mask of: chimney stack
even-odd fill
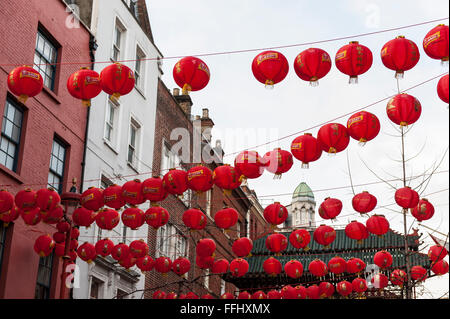
[[[180,106],[189,119],[190,119],[191,115],[191,108],[193,104],[193,103],[189,95],[180,95],[180,89],[178,88],[174,88],[173,91],[173,96]]]
[[[205,142],[210,143],[211,141],[211,129],[213,128],[214,124],[214,122],[209,117],[209,112],[208,108],[203,108],[202,111],[202,117],[200,118],[201,122],[201,130],[202,134],[206,140]]]

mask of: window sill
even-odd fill
[[[1,164],[0,165],[0,171],[4,172],[7,175],[12,178],[20,184],[24,184],[24,181],[22,177],[16,173],[5,166]]]
[[[128,161],[127,160],[127,165],[132,169],[138,174],[139,174],[139,172],[137,168],[131,163]]]
[[[146,99],[146,97],[144,93],[141,88],[135,85],[135,88],[138,93],[142,96],[145,101]]]
[[[45,86],[44,85],[42,91],[46,93],[50,98],[54,100],[57,104],[61,104],[61,102],[57,95],[55,93]]]
[[[113,145],[105,138],[103,138],[103,141],[106,146],[108,146],[108,148],[110,148],[117,156],[119,153]]]

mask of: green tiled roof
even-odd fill
[[[310,187],[304,182],[301,182],[297,187],[294,192],[293,195],[293,200],[294,200],[298,197],[307,197],[312,199],[313,200],[314,200],[314,196],[312,191]]]

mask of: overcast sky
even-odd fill
[[[293,59],[309,45],[278,50],[288,58],[290,68],[288,76],[272,90],[268,90],[252,76],[251,63],[257,52],[212,56],[201,58],[210,68],[211,78],[207,87],[201,91],[191,93],[194,114],[201,114],[202,108],[208,108],[214,122],[213,139],[221,139],[225,153],[232,153],[295,133],[350,112],[397,93],[397,84],[392,71],[384,67],[380,58],[380,50],[385,43],[401,34],[417,43],[421,54],[419,63],[399,82],[402,90],[448,71],[448,66],[428,57],[423,50],[422,43],[425,34],[438,23],[362,37],[352,38],[371,49],[374,59],[371,69],[360,77],[358,85],[349,85],[347,76],[339,72],[334,65],[334,55],[349,40],[323,43],[314,46],[326,50],[333,59],[333,66],[327,76],[319,81],[319,87],[313,87],[298,78],[293,69]],[[147,2],[154,41],[165,57],[191,55],[214,52],[280,46],[354,35],[402,26],[447,17],[449,8],[447,1],[381,1],[351,0],[334,2],[285,0],[281,1],[232,0],[226,1],[194,0],[188,1],[154,0]],[[386,101],[366,108],[381,120],[381,133],[363,147],[352,139],[347,150],[331,157],[325,153],[307,169],[302,169],[299,161],[295,160],[293,168],[278,181],[268,172],[256,180],[249,180],[249,185],[259,194],[263,207],[277,200],[286,205],[290,203],[292,195],[274,196],[278,194],[291,194],[300,182],[305,181],[314,191],[317,207],[327,196],[342,199],[344,206],[341,215],[352,215],[339,218],[334,222],[324,222],[338,228],[354,220],[365,222],[366,218],[353,211],[351,204],[353,193],[351,187],[330,191],[319,190],[350,185],[347,164],[347,151],[354,185],[379,181],[375,174],[385,179],[402,178],[402,168],[400,160],[401,141],[386,114]],[[406,158],[416,156],[407,163],[407,177],[420,175],[441,159],[449,144],[449,107],[438,98],[436,91],[438,79],[407,92],[419,99],[422,105],[422,116],[406,136]],[[447,154],[438,170],[445,172],[434,175],[422,195],[438,192],[425,197],[435,206],[436,212],[433,218],[423,224],[447,235],[449,224],[449,178],[448,169],[449,159]],[[355,193],[367,190],[378,198],[378,207],[393,204],[395,190],[385,183],[355,188]],[[426,285],[424,298],[439,297],[448,291],[448,275],[430,279]],[[403,217],[395,204],[385,208],[378,208],[373,212],[386,215],[393,229],[403,233]],[[163,65],[163,80],[169,88],[177,87],[172,77],[172,70],[176,60],[166,59]],[[262,155],[276,147],[289,150],[294,136],[255,149]],[[431,243],[428,234],[429,230],[415,223],[411,226],[421,231],[426,254]],[[422,178],[411,180],[411,187],[419,186]],[[225,157],[225,162],[232,163],[235,155]],[[408,229],[415,219],[408,215]],[[395,187],[402,187],[401,181],[390,183]],[[335,121],[345,125],[348,117]],[[318,128],[309,132],[316,136]],[[448,19],[441,22],[448,25]]]

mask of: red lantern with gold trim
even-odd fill
[[[295,288],[290,285],[285,285],[281,290],[282,299],[297,299],[297,292]]]
[[[57,224],[63,217],[64,213],[63,209],[61,205],[56,206],[56,207],[49,211],[45,211],[41,210],[40,213],[43,222],[49,224]]]
[[[416,44],[412,41],[407,39],[403,36],[399,36],[394,39],[387,42],[383,47],[381,51],[381,58],[384,65],[389,69],[396,71],[395,76],[397,78],[403,78],[404,72],[413,68],[418,62],[420,58],[419,50]]]
[[[373,259],[375,264],[382,269],[385,269],[391,266],[393,261],[393,259],[392,255],[388,252],[384,250],[381,250],[374,255],[374,259]]]
[[[322,78],[327,75],[331,68],[332,63],[329,54],[325,51],[319,48],[310,48],[305,50],[298,54],[294,61],[294,69],[296,73],[299,78],[305,81],[309,81],[311,86],[318,86],[318,80]]]
[[[345,272],[346,270],[347,263],[346,262],[342,257],[336,256],[332,258],[331,258],[328,263],[328,268],[330,272],[335,274],[338,275],[339,275]]]
[[[234,242],[232,246],[232,250],[235,255],[239,257],[245,257],[249,256],[251,251],[253,247],[253,243],[251,239],[246,237],[242,237],[234,241]]]
[[[159,206],[153,206],[146,210],[144,217],[146,223],[150,226],[156,229],[165,225],[168,221],[170,217],[170,215],[168,211],[164,208]]]
[[[188,292],[186,295],[186,298],[184,299],[199,299],[199,298],[196,294],[192,292]]]
[[[63,257],[65,254],[65,244],[63,243],[56,243],[55,246],[54,250],[54,254],[59,257]]]
[[[336,231],[330,226],[324,225],[322,224],[314,231],[313,236],[314,240],[325,248],[329,248],[332,242],[335,240],[336,236]]]
[[[238,299],[251,299],[251,294],[246,291],[241,291],[243,292],[240,292],[237,298]]]
[[[322,277],[328,274],[328,270],[327,266],[322,260],[316,259],[312,261],[311,261],[308,267],[308,271],[313,275],[317,277]]]
[[[362,191],[364,192],[355,195],[352,200],[352,205],[355,211],[356,211],[362,214],[366,214],[373,210],[376,207],[377,203],[377,198],[373,195],[366,191]]]
[[[172,271],[178,275],[181,276],[188,272],[190,269],[191,265],[190,261],[186,258],[182,257],[178,257],[180,258],[175,259],[172,264]]]
[[[4,189],[1,189],[0,192],[0,215],[12,209],[14,205],[14,197],[11,193]],[[0,217],[1,219],[1,215]]]
[[[336,287],[336,291],[342,296],[346,298],[347,298],[347,296],[351,294],[353,290],[353,285],[349,281],[345,281],[345,280],[338,283],[337,283]]]
[[[342,47],[337,51],[335,58],[335,64],[339,71],[349,76],[349,83],[358,83],[358,76],[363,74],[369,70],[372,65],[373,61],[373,57],[372,53],[369,48],[361,44],[357,41],[351,41],[349,44]]]
[[[287,60],[284,55],[279,52],[275,51],[264,51],[256,56],[253,61],[252,66],[252,70],[253,74],[258,81],[265,84],[266,88],[273,88],[274,84],[281,82],[287,75],[289,70],[289,65]]]
[[[142,184],[142,193],[145,200],[149,200],[150,201],[152,205],[156,205],[156,202],[162,201],[167,198],[168,194],[169,194],[165,189],[163,185],[163,181],[160,177],[156,176],[153,177],[145,180],[144,180]]]
[[[276,226],[281,224],[284,223],[288,216],[288,212],[285,206],[281,205],[278,201],[274,203],[269,205],[264,209],[263,215],[266,221],[270,224],[271,224],[272,228],[276,228]]]
[[[136,266],[142,271],[144,272],[148,272],[152,270],[154,267],[155,262],[152,257],[151,257],[148,255],[145,256],[140,258],[137,258],[136,262]]]
[[[15,196],[15,203],[18,208],[20,211],[24,211],[31,210],[37,207],[37,193],[30,188],[26,188],[26,189],[19,191]]]
[[[289,235],[289,241],[294,248],[299,249],[309,250],[309,249],[308,245],[311,239],[311,235],[310,235],[309,231],[308,231],[304,229],[298,229],[294,231]]]
[[[149,248],[146,242],[142,239],[138,240],[135,240],[131,242],[129,246],[131,255],[136,258],[141,258],[148,254]]]
[[[358,141],[363,145],[368,141],[372,140],[379,134],[380,130],[380,122],[378,118],[373,114],[369,112],[365,111],[361,111],[354,114],[349,118],[347,122],[347,126],[348,134],[354,139]]]
[[[294,299],[306,299],[307,297],[307,290],[304,286],[300,285],[298,285],[294,287],[295,291],[295,294],[296,298]]]
[[[100,94],[102,90],[100,83],[100,75],[95,71],[84,67],[69,76],[67,83],[67,88],[70,94],[77,99],[81,99],[84,106],[91,106],[91,99],[94,98]]]
[[[426,220],[428,220],[432,218],[435,210],[433,205],[425,198],[421,198],[423,199],[420,199],[418,205],[411,209],[411,214],[420,222]]]
[[[443,61],[449,61],[449,26],[443,24],[439,24],[428,32],[424,38],[423,43],[423,48],[426,54],[433,59],[437,59]]]
[[[118,185],[114,184],[104,189],[103,194],[104,204],[109,207],[114,209],[117,210],[121,209],[126,203],[124,199],[122,197],[122,187]]]
[[[261,290],[259,290],[252,294],[251,299],[257,299],[259,300],[264,299],[268,299],[266,294]]]
[[[377,273],[371,278],[371,282],[375,288],[381,290],[388,286],[389,280],[389,278],[385,275],[381,273]]]
[[[348,224],[345,228],[345,232],[346,236],[357,241],[358,244],[361,244],[363,240],[368,238],[369,237],[369,233],[366,227],[361,223],[357,221],[352,221],[352,222]]]
[[[270,290],[267,294],[268,299],[281,299],[282,297],[282,295],[280,291],[276,290]]]
[[[321,127],[318,132],[317,139],[323,151],[334,154],[342,151],[346,149],[350,141],[349,135],[347,129],[344,125],[337,123],[329,123]]]
[[[224,209],[217,211],[214,217],[215,224],[219,227],[224,229],[227,230],[232,227],[237,223],[238,219],[238,212],[233,208],[224,208]]]
[[[207,223],[207,218],[206,216],[201,210],[197,209],[189,209],[184,212],[182,216],[182,220],[185,225],[192,230],[200,230],[205,228]]]
[[[278,179],[281,178],[282,174],[290,170],[293,164],[293,157],[291,153],[287,151],[283,150],[279,148],[277,148],[272,151],[267,152],[264,156],[263,159],[265,166],[264,166],[266,170],[274,174],[275,174],[274,179]]]
[[[169,172],[164,175],[163,180],[163,186],[166,191],[171,194],[176,195],[181,195],[188,189],[187,182],[187,172],[186,172],[182,170],[174,169],[170,169]]]
[[[403,208],[407,209],[409,208],[413,208],[418,205],[419,201],[419,197],[418,193],[414,190],[407,186],[396,190],[395,195],[395,200],[397,204]]]
[[[280,261],[273,257],[270,257],[263,262],[263,268],[266,274],[267,274],[274,277],[281,273],[282,269],[282,265]]]
[[[88,263],[91,263],[96,257],[97,256],[95,246],[92,244],[88,242],[86,242],[84,243],[78,247],[77,251],[76,251],[78,256],[84,261]]]
[[[414,96],[404,93],[400,93],[402,94],[398,94],[389,100],[386,110],[388,116],[391,121],[398,125],[403,126],[407,126],[412,124],[416,122],[419,118],[422,112],[422,108],[420,102]]]
[[[102,256],[103,257],[110,255],[114,247],[115,246],[113,241],[107,238],[105,238],[103,239],[98,241],[95,245],[95,249],[97,254]]]
[[[80,203],[83,207],[89,210],[96,211],[97,211],[104,206],[104,202],[103,189],[94,187],[90,187],[85,191],[83,192],[81,196]]]
[[[235,299],[234,295],[230,293],[227,292],[223,294],[220,296],[220,299]]]
[[[165,299],[166,295],[166,293],[162,291],[158,290],[154,292],[152,296],[153,299]]]
[[[327,197],[321,204],[318,211],[321,218],[326,219],[333,219],[333,220],[341,213],[343,205],[341,201],[339,199]]]
[[[353,258],[355,257],[351,258],[346,262],[346,272],[353,274],[360,274],[366,267],[366,266],[365,262],[358,258]]]
[[[320,299],[320,290],[318,285],[317,285],[314,284],[308,287],[307,288],[307,298],[310,299]]]
[[[369,218],[366,222],[366,226],[368,231],[373,234],[379,236],[381,236],[385,234],[389,231],[390,227],[388,220],[383,216],[385,215],[377,215],[375,214]]]
[[[75,225],[79,226],[90,227],[90,226],[95,220],[97,215],[94,211],[87,209],[83,207],[78,207],[80,208],[75,209],[72,215],[72,219]]]
[[[56,244],[57,243],[61,243],[65,242],[66,236],[66,234],[62,232],[55,232],[52,237]]]
[[[136,207],[131,207],[126,209],[122,212],[121,219],[124,225],[134,230],[138,229],[140,227],[144,224],[145,220],[144,216],[144,212],[140,209]]]
[[[173,299],[171,300],[176,299],[178,298],[178,294],[174,292],[171,292],[167,294],[165,298],[166,299]]]
[[[296,279],[300,278],[303,274],[303,266],[301,262],[297,260],[289,260],[284,266],[284,271],[288,277]]]
[[[241,258],[237,258],[233,260],[232,260],[230,264],[230,271],[233,277],[240,277],[244,276],[247,272],[249,268],[249,265],[247,261]]]
[[[197,192],[205,192],[212,188],[213,184],[212,171],[207,167],[199,165],[188,170],[187,175],[187,187]]]
[[[287,248],[288,242],[287,238],[283,235],[280,233],[276,233],[269,235],[266,239],[265,244],[267,249],[272,252],[276,254],[279,254]]]
[[[443,101],[448,104],[449,102],[449,74],[442,76],[438,82],[437,87],[437,91],[439,98]]]
[[[3,221],[5,227],[7,227],[9,223],[14,221],[20,216],[20,212],[16,205],[12,205],[14,206],[9,210],[0,214],[0,221]]]
[[[131,254],[129,254],[120,260],[119,261],[119,265],[125,268],[125,269],[129,269],[135,265],[137,261],[137,259]]]
[[[52,188],[45,188],[38,190],[36,193],[36,202],[37,206],[41,209],[41,212],[47,212],[52,210],[60,203],[61,199],[58,193]]]
[[[333,295],[335,291],[335,286],[328,282],[321,282],[319,285],[320,298],[329,298]]]
[[[208,269],[212,268],[213,265],[215,260],[214,257],[215,256],[200,257],[202,256],[196,256],[196,265],[201,269]]]
[[[222,258],[215,261],[214,262],[211,268],[211,272],[215,274],[220,274],[225,273],[228,271],[229,267],[229,262],[225,259]]]
[[[435,262],[436,261],[444,259],[448,254],[448,252],[446,248],[442,246],[438,245],[434,245],[429,248],[428,255],[431,261]]]
[[[181,59],[176,63],[173,69],[173,77],[178,86],[182,88],[182,92],[184,95],[188,95],[190,91],[197,91],[203,89],[208,84],[210,77],[210,71],[208,67],[205,62],[198,58],[190,56]]]
[[[34,245],[34,249],[35,251],[40,257],[44,257],[49,256],[52,252],[56,244],[51,235],[46,234],[48,235],[42,235],[37,238]]]
[[[23,102],[24,104],[29,97],[34,97],[42,91],[43,85],[43,79],[39,72],[34,69],[30,66],[21,66],[15,68],[9,73],[7,82],[9,90],[15,95],[19,97],[19,101]]]
[[[130,253],[130,249],[129,246],[123,243],[118,243],[120,244],[115,245],[111,251],[111,255],[114,259],[118,261],[126,257]]]
[[[305,133],[304,135],[299,136],[292,141],[291,146],[291,152],[295,158],[302,162],[302,168],[309,168],[309,163],[318,160],[321,156],[322,152],[322,148],[317,139],[309,133]]]
[[[125,202],[131,205],[139,205],[145,202],[145,198],[143,196],[142,191],[143,185],[140,179],[134,179],[134,180],[126,182],[126,183],[122,185],[122,191],[121,195]]]
[[[439,276],[448,273],[449,269],[449,264],[444,260],[438,260],[437,262],[433,262],[431,266],[431,269],[433,273]]]
[[[427,269],[419,265],[418,265],[411,267],[410,273],[413,280],[424,281],[427,277]]]
[[[56,227],[59,232],[65,233],[69,231],[71,226],[70,225],[67,221],[61,221],[57,223]]]
[[[402,287],[404,283],[407,279],[407,275],[406,272],[400,269],[396,269],[392,271],[390,276],[390,280],[393,285],[397,285],[401,287]]]
[[[202,238],[197,242],[196,247],[196,254],[201,257],[205,257],[212,256],[214,253],[216,249],[216,244],[214,240],[210,238]]]
[[[22,210],[19,211],[22,218],[25,224],[29,226],[33,226],[38,224],[42,219],[41,215],[40,214],[40,210],[37,206],[36,208],[29,210],[24,211]]]
[[[155,260],[154,269],[158,272],[164,274],[166,274],[171,270],[172,262],[170,258],[163,256],[161,256]]]
[[[238,172],[235,167],[231,166],[228,164],[224,164],[214,169],[213,174],[213,181],[218,187],[222,188],[225,195],[231,195],[231,191],[241,185],[240,176]]]
[[[114,101],[116,101],[123,95],[130,93],[133,89],[135,85],[135,77],[133,71],[128,67],[120,63],[115,63],[106,67],[101,71],[100,76],[100,84],[103,91],[111,96],[110,98]]]
[[[259,177],[263,174],[264,170],[265,163],[263,159],[259,156],[258,152],[254,151],[244,151],[235,157],[234,165],[238,172],[246,178],[249,179],[254,179]]]
[[[361,278],[355,278],[352,282],[352,287],[353,291],[357,293],[360,297],[368,288],[367,283],[365,279]]]
[[[119,224],[120,220],[120,216],[118,212],[112,209],[107,208],[99,211],[99,213],[97,214],[95,219],[96,223],[99,228],[107,230],[111,230]]]

